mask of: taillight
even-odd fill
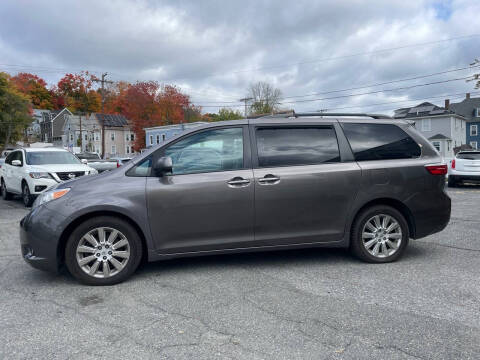
[[[121,166],[120,161],[117,160],[117,168],[119,168]]]
[[[425,165],[425,167],[430,174],[435,175],[446,175],[448,171],[448,168],[446,164],[437,164],[435,165]]]
[[[454,158],[451,162],[451,168],[454,169],[455,169],[455,160]]]

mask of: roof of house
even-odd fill
[[[450,105],[450,109],[455,112],[455,113],[464,117],[469,121],[480,121],[480,119],[475,117],[475,109],[480,107],[480,96],[475,98],[467,98],[462,101],[458,103],[453,103]]]
[[[70,115],[74,115],[66,108],[63,109],[59,111],[52,112],[52,127],[53,125],[52,133],[54,138],[62,136],[65,122],[65,116],[61,116],[66,114],[67,113]]]
[[[403,108],[395,110],[394,118],[411,118],[429,116],[436,116],[446,114],[453,114],[453,112],[444,108],[445,107],[440,107],[429,102],[424,102],[420,104],[413,107],[407,108]]]
[[[107,127],[121,127],[126,126],[128,125],[128,121],[126,117],[122,115],[116,114],[109,114],[95,113],[95,115],[100,123]]]
[[[430,140],[450,140],[452,139],[442,134],[437,134],[428,138]]]

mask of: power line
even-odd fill
[[[423,101],[442,98],[442,99],[452,97],[457,98],[461,96],[465,96],[464,91],[463,93],[449,94],[434,96],[423,98],[418,98],[405,100],[393,101],[372,104],[358,105],[339,107],[329,108],[323,109],[328,111],[335,110],[341,110],[355,108],[371,107],[385,105],[397,104],[401,103],[405,103],[417,101]],[[475,95],[480,94],[480,92],[471,92],[470,95]],[[313,112],[317,110],[309,110]]]

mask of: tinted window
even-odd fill
[[[458,153],[456,157],[459,159],[477,160],[480,160],[480,152],[460,152],[462,153]]]
[[[166,149],[164,155],[172,158],[174,175],[193,173],[197,173],[234,170],[243,168],[243,128],[227,128],[223,129],[209,130],[194,134],[173,144]]]
[[[80,159],[95,160],[99,160],[99,155],[94,153],[79,153],[75,155]]]
[[[15,152],[12,152],[8,154],[5,160],[5,163],[10,164],[11,164],[11,161],[15,159]]]
[[[77,164],[81,163],[79,159],[71,153],[67,151],[39,151],[37,152],[27,152],[26,159],[27,164],[32,165],[60,164]]]
[[[343,126],[345,133],[353,151],[357,161],[395,159],[415,158],[421,156],[421,150],[417,143],[399,127],[395,125],[385,124],[366,124],[344,123]]]
[[[340,161],[339,150],[335,132],[333,128],[309,127],[266,127],[256,129],[256,136],[259,166],[266,167],[318,164],[328,162],[336,162]]]

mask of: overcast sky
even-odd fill
[[[476,58],[480,58],[480,0],[444,1],[399,0],[267,1],[205,1],[86,1],[50,0],[46,1],[2,0],[0,7],[0,71],[16,72],[23,71],[35,73],[54,85],[65,72],[85,70],[109,73],[110,80],[156,80],[177,85],[207,112],[219,110],[214,105],[237,105],[227,103],[245,96],[249,83],[266,80],[280,89],[284,96],[284,107],[301,111],[350,107],[343,110],[385,112],[422,101],[399,102],[405,100],[435,97],[432,102],[443,105],[443,95],[469,92],[475,92],[473,84],[462,80],[428,86],[325,100],[311,101],[306,100],[362,93],[464,77],[472,73],[469,69],[442,75],[362,89],[303,97],[289,97],[357,87],[412,77],[468,66]],[[387,103],[396,102],[392,104],[358,107],[353,106]]]

